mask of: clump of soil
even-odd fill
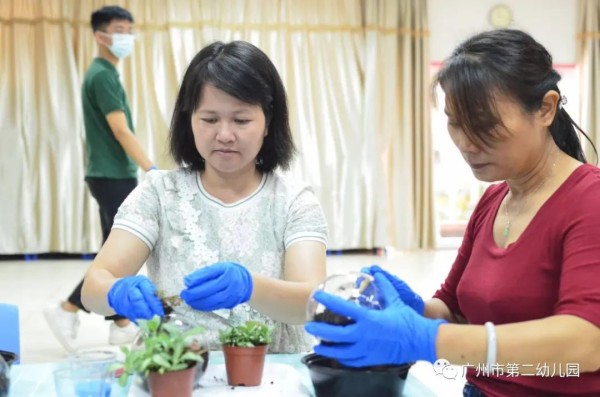
[[[161,302],[165,315],[169,315],[173,312],[175,307],[182,305],[182,300],[180,296],[176,295],[172,296],[165,296],[164,291],[160,291],[156,293]]]
[[[355,321],[348,317],[342,316],[333,312],[326,308],[322,313],[315,314],[313,321],[318,322],[322,322],[334,325],[342,325],[340,326],[349,325],[355,323]],[[382,366],[363,367],[362,370],[381,371],[386,370],[389,366],[382,365]],[[336,360],[331,359],[331,368],[340,369],[346,368],[350,368],[343,365]],[[335,345],[335,343],[326,341],[321,341],[321,344],[327,346]],[[355,299],[350,298],[349,301],[353,301]]]
[[[337,314],[333,312],[326,308],[322,313],[315,314],[313,321],[318,322],[322,322],[334,325],[348,325],[356,322],[350,318]]]
[[[333,312],[326,308],[323,312],[314,315],[313,321],[326,323],[334,325],[339,325],[343,326],[355,323],[355,321],[350,318],[337,314]],[[330,346],[336,343],[325,341],[321,341],[322,345]]]

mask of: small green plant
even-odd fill
[[[244,324],[233,327],[225,331],[220,331],[219,338],[221,343],[226,346],[249,347],[268,345],[271,341],[271,334],[272,330],[263,323],[255,321],[248,321]]]
[[[183,332],[174,324],[166,322],[161,322],[161,318],[157,315],[149,320],[138,320],[138,324],[141,330],[143,345],[138,348],[130,349],[123,345],[121,349],[125,356],[125,362],[112,368],[118,372],[122,371],[119,381],[122,386],[126,385],[130,374],[143,373],[146,377],[151,371],[161,373],[172,372],[189,368],[197,362],[203,362],[201,354],[205,351],[193,337],[205,331],[202,327],[196,327]]]

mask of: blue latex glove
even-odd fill
[[[315,353],[338,360],[341,364],[352,367],[360,367],[380,365],[402,364],[419,360],[425,360],[433,363],[436,359],[436,341],[439,327],[446,320],[434,320],[423,317],[403,303],[393,285],[383,274],[376,272],[374,277],[384,299],[384,308],[380,310],[365,308],[322,291],[315,292],[314,298],[335,313],[352,318],[356,323],[343,326],[317,322],[310,322],[305,325],[306,331],[330,343],[317,345],[314,349]]]
[[[417,294],[403,281],[397,277],[389,273],[377,265],[373,265],[362,269],[363,272],[374,276],[377,272],[383,274],[391,283],[399,294],[402,301],[418,313],[423,316],[425,303],[423,299]]]
[[[108,303],[114,309],[116,313],[131,320],[144,319],[150,319],[155,315],[164,316],[164,312],[162,304],[156,294],[156,286],[146,277],[141,275],[122,278],[114,283],[108,293]]]
[[[251,297],[253,289],[253,281],[250,272],[243,266],[239,264],[230,262],[221,262],[200,269],[195,271],[184,278],[184,282],[187,288],[182,291],[180,296],[188,305],[197,310],[204,311],[211,311],[224,308],[231,309],[239,304],[247,302]]]

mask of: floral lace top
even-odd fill
[[[121,206],[114,220],[113,227],[125,230],[137,236],[150,248],[151,253],[147,262],[148,276],[166,296],[178,295],[184,287],[183,278],[195,270],[216,262],[229,261],[243,264],[251,271],[268,277],[282,278],[285,252],[295,242],[310,240],[326,243],[327,235],[327,224],[319,202],[310,188],[290,180],[277,172],[264,174],[260,184],[256,191],[246,198],[231,204],[227,204],[210,195],[203,187],[198,173],[185,169],[168,171],[154,171],[148,174],[145,179],[127,198]],[[218,349],[218,331],[232,325],[237,325],[251,319],[263,321],[273,328],[273,341],[270,347],[271,352],[292,353],[310,350],[312,341],[301,327],[275,322],[244,303],[230,310],[223,309],[208,313],[197,311],[183,303],[175,311],[189,321],[204,326],[211,349]]]

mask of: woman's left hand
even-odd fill
[[[220,262],[195,271],[184,278],[184,282],[187,288],[182,291],[180,296],[188,305],[197,310],[204,311],[211,311],[219,309],[231,309],[237,305],[248,301],[252,295],[253,285],[252,277],[249,271],[243,266],[239,264],[231,262]]]
[[[421,360],[425,360],[433,363],[436,359],[436,341],[439,327],[446,320],[433,320],[421,316],[403,302],[392,284],[382,273],[375,273],[376,284],[381,290],[384,300],[384,308],[380,310],[366,308],[321,291],[315,293],[314,298],[334,313],[354,319],[355,323],[343,326],[327,324],[320,322],[310,322],[305,325],[306,331],[329,343],[325,345],[321,344],[314,348],[315,353],[335,359],[345,366],[360,367],[391,364],[401,364]]]

